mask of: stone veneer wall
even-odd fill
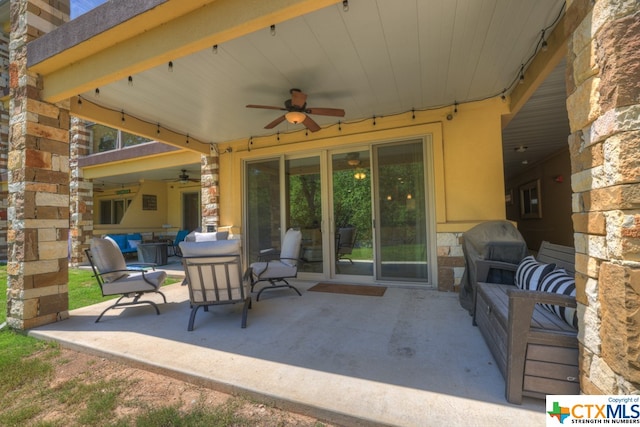
[[[68,109],[41,102],[38,97],[43,84],[37,75],[28,72],[26,55],[28,42],[53,29],[69,19],[69,1],[12,0],[10,4],[11,24],[9,80],[10,92],[10,126],[8,160],[8,205],[7,322],[10,327],[24,330],[68,317],[68,240],[69,218],[69,127],[70,119]]]
[[[464,272],[465,266],[464,256],[462,248],[462,237],[463,233],[437,233],[437,253],[438,275],[438,291],[459,291],[462,276]]]
[[[569,6],[589,8],[570,39],[568,51],[567,100],[571,131],[569,140],[572,162],[573,218],[575,237],[579,325],[581,388],[585,394],[640,394],[640,9],[637,0],[599,0],[592,2],[574,0],[566,2]]]
[[[0,102],[0,172],[4,174],[7,170],[9,122],[8,102]],[[0,36],[0,95],[4,96],[9,93],[9,84],[8,80],[9,72],[9,35],[1,31]],[[0,188],[0,260],[7,260],[7,221],[8,193],[6,188]]]
[[[201,217],[202,227],[205,231],[208,225],[212,225],[216,227],[219,225],[219,174],[219,162],[218,156],[207,156],[203,155],[201,158],[201,206],[202,210]]]
[[[82,170],[78,166],[79,157],[89,155],[90,145],[90,135],[86,127],[86,123],[80,119],[72,116],[71,120],[70,151],[70,167],[71,171],[70,182],[70,262],[73,267],[77,267],[80,263],[86,263],[86,256],[84,250],[90,246],[90,240],[93,236],[93,183],[84,179],[82,175]]]

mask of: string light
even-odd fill
[[[157,135],[160,135],[160,123],[157,123]]]
[[[273,36],[277,35],[276,34],[276,27],[275,25],[271,25],[270,28],[270,34]]]
[[[80,107],[82,107],[82,99],[78,94],[77,105]]]
[[[95,97],[99,97],[100,96],[100,92],[99,88],[96,88],[94,92],[95,96]]]
[[[524,76],[524,64],[522,64],[521,67],[519,80],[519,84],[524,84],[525,77]]]
[[[124,122],[125,122],[125,114],[123,110],[121,112],[121,121]]]
[[[412,119],[416,120],[415,119],[416,117],[415,114],[415,110],[413,107],[411,111],[412,113]]]
[[[507,88],[503,89],[502,93],[501,98],[503,102],[506,102],[506,96],[505,94],[507,89],[505,89]]]
[[[133,86],[133,80],[132,76],[128,76],[128,84],[129,86]]]
[[[168,66],[168,70],[169,72],[173,72],[173,62],[171,61],[169,61]]]
[[[373,126],[376,126],[376,117],[374,114],[372,119],[373,121]]]
[[[342,4],[343,6],[343,10],[344,12],[348,12],[349,10],[349,1],[347,0],[343,0]]]
[[[214,54],[217,54],[218,52],[218,45],[216,45],[218,44],[214,45],[212,49]]]

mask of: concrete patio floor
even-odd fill
[[[186,331],[190,311],[187,288],[177,283],[163,288],[168,304],[159,304],[161,315],[157,316],[150,306],[142,306],[108,311],[99,323],[93,322],[108,302],[71,311],[70,319],[31,330],[29,334],[39,339],[54,340],[66,347],[104,356],[227,392],[243,394],[282,408],[311,415],[341,425],[374,425],[419,426],[443,425],[488,426],[502,425],[539,426],[545,424],[544,400],[525,399],[523,405],[510,405],[504,398],[504,382],[478,329],[472,326],[470,316],[458,303],[457,295],[429,290],[389,287],[383,297],[359,296],[306,291],[316,282],[295,281],[303,297],[288,289],[267,290],[249,312],[247,329],[240,329],[241,305],[213,307],[209,312],[198,311],[193,332]],[[154,301],[161,302],[160,296],[152,296]],[[170,274],[180,275],[168,266]]]

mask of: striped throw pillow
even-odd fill
[[[540,284],[539,290],[545,292],[549,292],[572,296],[575,297],[576,293],[575,280],[574,276],[569,274],[563,269],[558,269],[545,276]],[[546,304],[542,304],[543,307],[549,311],[555,314],[571,326],[577,329],[578,325],[577,314],[576,308],[559,306]]]
[[[516,271],[515,283],[520,289],[527,290],[538,290],[540,281],[548,274],[555,269],[555,264],[548,264],[540,263],[532,256],[526,256],[519,264]]]

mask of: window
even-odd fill
[[[112,199],[110,200],[104,200],[100,201],[99,211],[100,213],[100,224],[119,224],[121,221],[127,208],[131,205],[131,199]]]
[[[87,124],[87,129],[90,134],[90,149],[91,153],[99,153],[123,148],[141,144],[153,141],[152,140],[120,130],[99,124]]]

